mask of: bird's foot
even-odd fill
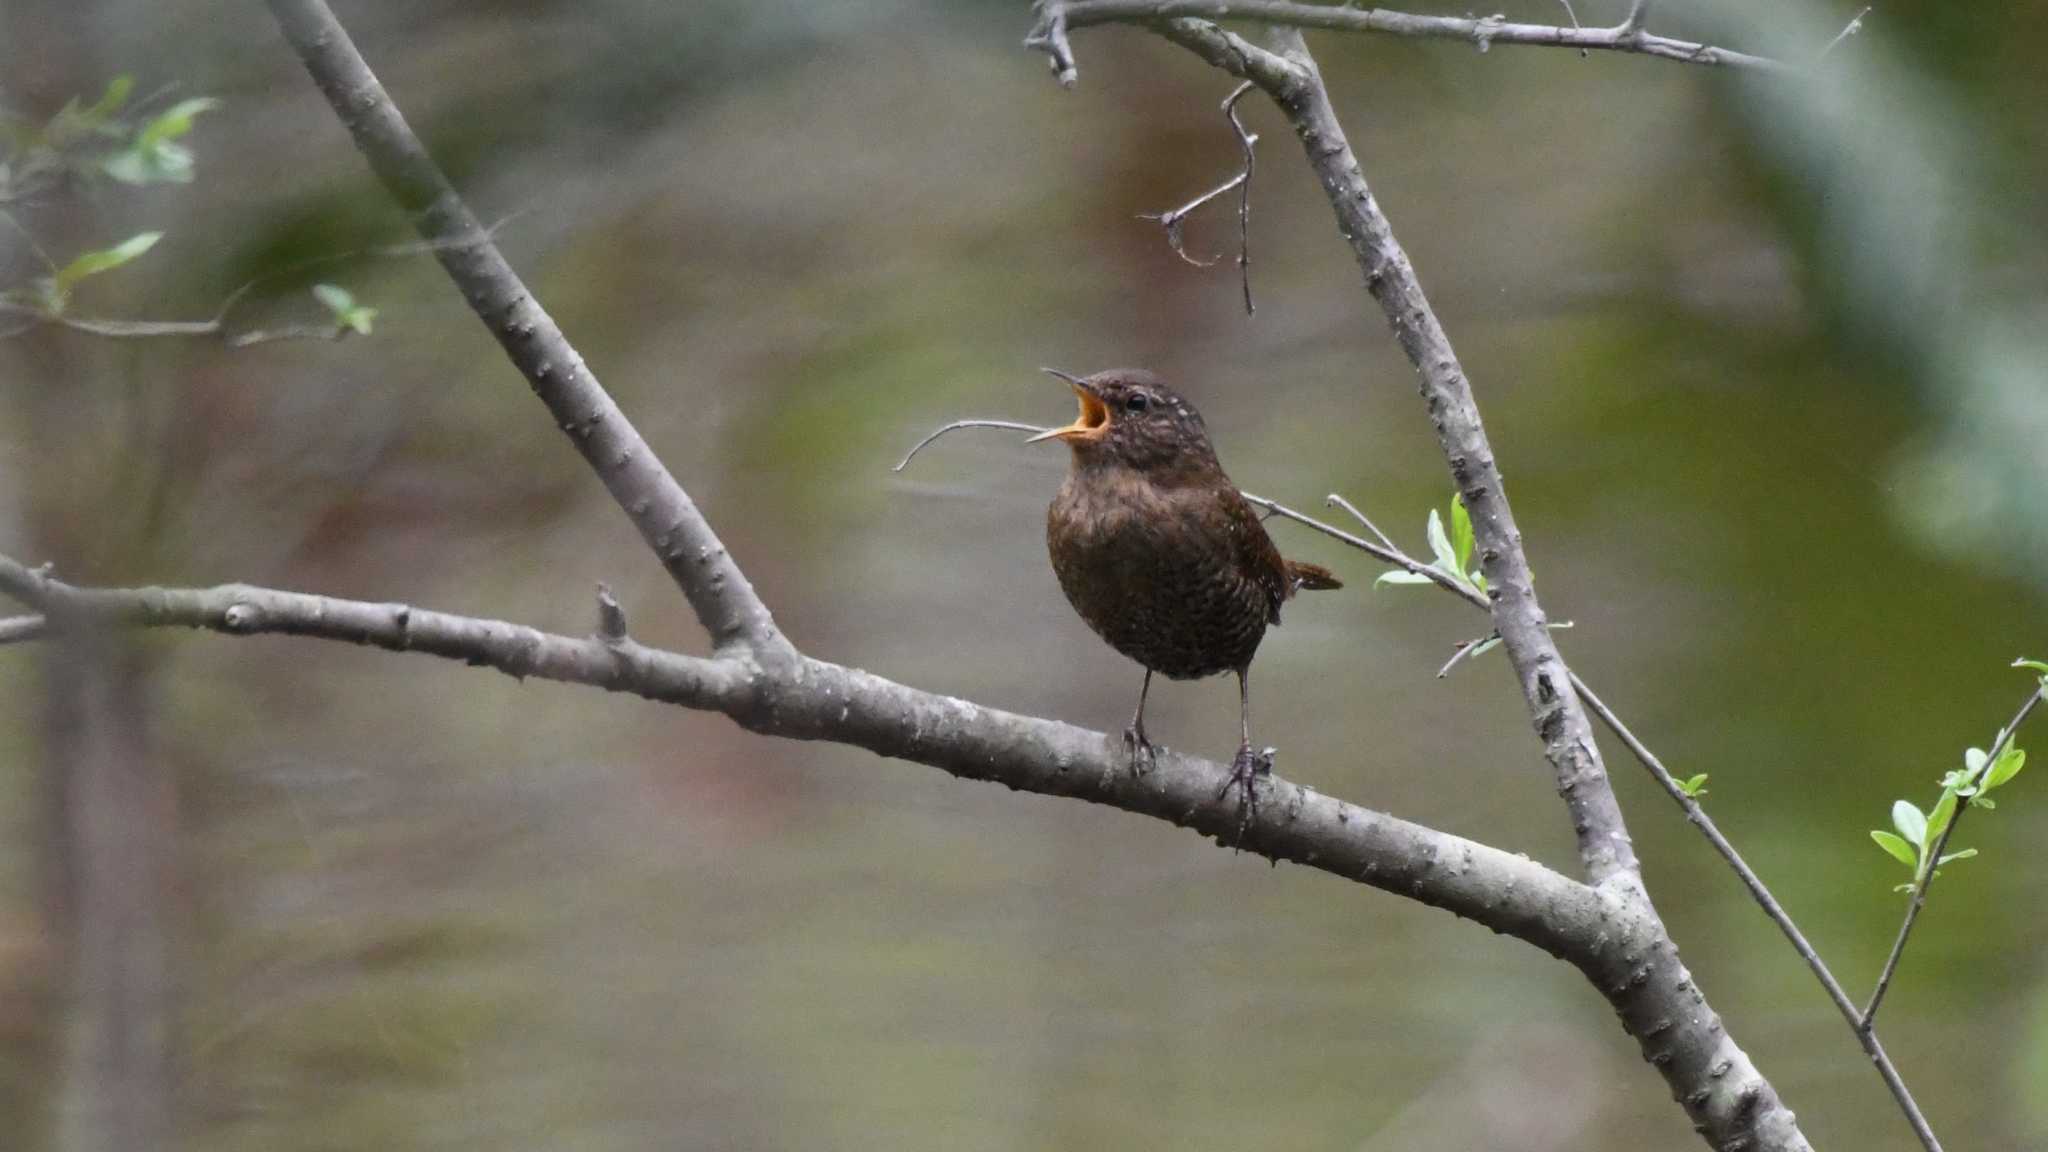
[[[1271,774],[1276,749],[1268,747],[1256,753],[1247,745],[1240,748],[1233,760],[1231,774],[1215,798],[1220,804],[1234,789],[1243,789],[1239,804],[1234,847],[1241,847],[1245,831],[1257,816],[1258,803],[1257,786],[1261,779]]]
[[[1123,729],[1122,742],[1127,757],[1125,771],[1131,779],[1142,778],[1154,765],[1159,748],[1148,740],[1142,728],[1134,725]],[[1113,763],[1105,767],[1099,782],[1102,789],[1110,789],[1117,781],[1118,772]]]
[[[1157,748],[1147,737],[1142,726],[1133,725],[1125,729],[1122,735],[1124,745],[1128,755],[1129,770],[1133,776],[1141,776],[1150,771],[1156,756]]]

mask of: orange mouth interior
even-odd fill
[[[1058,439],[1070,442],[1080,440],[1091,441],[1100,439],[1107,435],[1110,418],[1109,409],[1100,399],[1077,385],[1072,385],[1079,402],[1079,414],[1072,424],[1052,430],[1032,438],[1033,442],[1048,439]]]

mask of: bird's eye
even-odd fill
[[[1141,392],[1128,397],[1125,402],[1125,407],[1127,411],[1135,413],[1145,411],[1149,404],[1149,398]]]

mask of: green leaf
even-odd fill
[[[1927,820],[1924,814],[1909,801],[1902,799],[1894,802],[1891,813],[1894,826],[1905,841],[1917,847],[1924,847],[1926,842]]]
[[[2048,662],[2025,658],[2015,659],[2011,666],[2017,668],[2025,668],[2033,670],[2041,674],[2044,678],[2048,678]]]
[[[136,147],[147,150],[190,133],[197,115],[220,108],[222,101],[208,97],[196,97],[179,102],[150,120],[137,137]]]
[[[83,252],[45,281],[42,286],[44,301],[55,311],[60,311],[68,300],[71,290],[79,281],[124,265],[149,251],[162,237],[162,232],[142,232],[112,248]]]
[[[111,178],[127,184],[188,183],[193,179],[193,153],[176,140],[190,132],[196,115],[220,107],[220,101],[202,97],[183,101],[155,117],[141,130],[128,148],[101,159],[100,167]]]
[[[311,292],[339,320],[356,306],[353,295],[346,288],[326,283],[313,285]]]
[[[1917,854],[1910,844],[1893,833],[1874,829],[1870,834],[1874,842],[1892,856],[1910,868],[1917,868],[1918,862]]]
[[[1978,855],[1978,850],[1974,848],[1968,848],[1944,855],[1938,860],[1938,865],[1946,865],[1957,860],[1972,858]]]
[[[104,122],[124,107],[135,86],[133,75],[123,73],[112,78],[105,92],[95,104],[77,112],[78,117],[88,125],[97,125]]]
[[[1974,777],[1981,773],[1988,759],[1987,755],[1984,750],[1972,747],[1965,751],[1965,762],[1966,770]]]
[[[1957,792],[1945,790],[1927,817],[1927,825],[1924,843],[1930,846],[1936,842],[1951,822],[1957,807]]]
[[[1696,799],[1707,792],[1705,785],[1709,778],[1709,774],[1701,773],[1679,782],[1678,787],[1687,797]]]
[[[1384,572],[1377,577],[1374,583],[1375,587],[1386,584],[1403,585],[1430,584],[1435,582],[1428,576],[1403,569],[1395,569]]]
[[[341,319],[341,324],[346,328],[364,336],[370,335],[378,310],[372,307],[359,306],[348,311]]]
[[[1450,536],[1455,559],[1455,569],[1460,572],[1470,571],[1474,545],[1474,531],[1469,513],[1463,503],[1461,494],[1454,494],[1451,506],[1451,521]]]
[[[1462,569],[1459,565],[1454,551],[1448,537],[1441,517],[1435,509],[1431,509],[1427,520],[1427,535],[1432,551],[1437,562],[1435,566],[1447,572],[1461,573]]]
[[[2009,744],[1992,763],[1983,778],[1979,791],[1987,792],[2006,783],[2019,773],[2025,762],[2025,754],[2023,750]]]
[[[1501,637],[1497,636],[1490,636],[1471,649],[1467,656],[1467,660],[1487,653],[1502,643]]]

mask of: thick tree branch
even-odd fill
[[[1229,769],[1221,764],[1162,750],[1152,771],[1130,774],[1121,738],[921,691],[836,664],[799,657],[785,675],[768,674],[739,657],[699,658],[644,646],[625,638],[569,637],[502,621],[452,615],[393,603],[368,603],[254,587],[93,589],[75,587],[0,556],[0,593],[43,611],[60,631],[67,623],[203,629],[234,636],[293,635],[431,655],[499,669],[510,676],[580,684],[727,715],[752,731],[774,736],[839,742],[1025,791],[1086,800],[1169,821],[1223,841],[1238,834],[1238,806],[1216,798]],[[1592,973],[1625,967],[1623,956],[1652,947],[1652,923],[1632,914],[1620,901],[1519,856],[1343,802],[1275,776],[1242,845],[1274,860],[1290,860],[1429,904],[1527,941]]]
[[[771,615],[700,511],[594,377],[581,357],[503,257],[489,235],[435,164],[323,0],[269,0],[269,7],[294,50],[393,199],[406,211],[453,281],[663,563],[721,652],[742,651],[763,664],[794,659],[794,650],[776,628]]]
[[[1078,73],[1065,37],[1068,30],[1109,23],[1147,23],[1179,18],[1260,22],[1270,25],[1462,41],[1484,50],[1499,44],[1547,46],[1645,55],[1703,65],[1717,65],[1777,74],[1791,74],[1795,69],[1775,59],[1648,33],[1642,27],[1648,4],[1636,3],[1622,24],[1597,28],[1513,23],[1496,16],[1474,17],[1433,16],[1332,4],[1303,3],[1292,0],[1076,0],[1040,5],[1040,23],[1025,43],[1050,53],[1065,85]]]
[[[1240,48],[1241,40],[1201,20],[1172,20],[1158,27],[1162,34],[1235,75],[1259,84],[1293,124],[1377,302],[1417,371],[1419,387],[1462,500],[1470,512],[1494,622],[1569,810],[1588,881],[1621,895],[1623,903],[1656,927],[1656,941],[1618,981],[1595,981],[1713,1147],[1801,1151],[1810,1147],[1790,1111],[1725,1030],[1685,970],[1641,883],[1636,858],[1587,718],[1552,639],[1468,380],[1410,262],[1366,183],[1299,31],[1285,26],[1271,30],[1273,50]]]

